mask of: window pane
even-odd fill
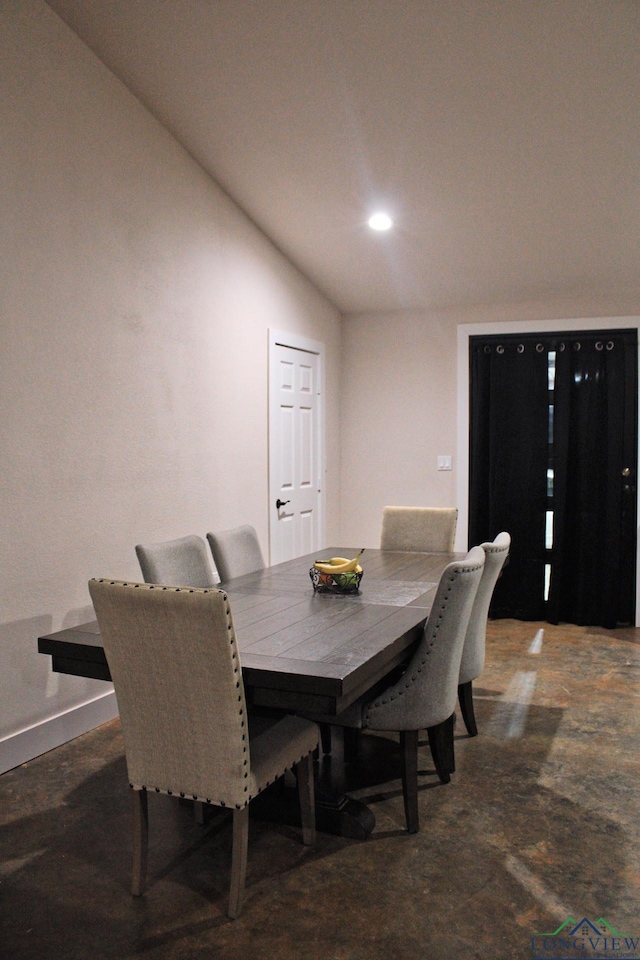
[[[545,545],[545,549],[552,549],[553,545],[553,525],[554,511],[546,511]]]

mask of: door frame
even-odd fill
[[[469,483],[469,339],[473,336],[500,334],[561,333],[567,331],[615,329],[625,328],[638,330],[639,350],[638,367],[640,371],[640,316],[625,316],[534,321],[513,321],[459,324],[457,330],[457,471],[456,486],[458,510],[458,518],[456,538],[456,549],[462,551],[467,550]],[[636,626],[640,626],[640,537],[636,526]],[[640,484],[638,484],[637,495],[638,518],[640,516]],[[636,449],[636,466],[638,466],[639,453]]]
[[[296,334],[269,328],[268,334],[268,500],[269,561],[271,562],[272,548],[276,520],[272,508],[276,495],[273,491],[276,483],[273,473],[274,463],[271,447],[271,425],[273,421],[275,396],[272,392],[272,365],[275,346],[281,346],[316,355],[318,359],[318,424],[316,453],[318,497],[318,528],[320,543],[325,544],[325,528],[326,522],[324,481],[326,473],[326,454],[325,431],[326,416],[325,405],[325,343]]]

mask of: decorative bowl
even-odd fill
[[[309,573],[313,586],[315,592],[346,595],[358,593],[361,580],[363,575],[362,571],[352,571],[344,573],[334,573],[336,574],[325,573],[312,566]]]

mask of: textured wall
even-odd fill
[[[379,546],[382,509],[385,504],[447,506],[455,505],[455,472],[437,472],[437,455],[451,455],[455,465],[456,436],[456,325],[445,318],[409,313],[350,316],[344,323],[343,341],[342,512],[342,539],[353,545]]]
[[[285,260],[124,87],[40,0],[4,3],[0,13],[0,153],[2,254],[0,304],[0,530],[0,704],[0,739],[103,693],[104,684],[51,674],[49,660],[36,653],[36,635],[93,618],[86,583],[90,576],[139,577],[133,545],[250,521],[257,528],[265,553],[268,546],[267,463],[267,328],[290,331],[325,342],[327,354],[328,537],[335,540],[338,515],[340,319],[335,309]]]

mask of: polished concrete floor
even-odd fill
[[[303,848],[294,827],[252,821],[246,899],[241,918],[230,922],[225,915],[230,849],[229,822],[222,813],[200,828],[188,807],[165,797],[150,796],[150,887],[143,898],[133,900],[129,892],[130,847],[129,796],[119,722],[112,722],[0,777],[0,956],[9,960],[95,960],[132,957],[243,960],[253,958],[317,960],[529,959],[533,934],[555,931],[568,918],[604,919],[620,933],[640,935],[639,756],[640,630],[615,631],[503,621],[489,625],[487,667],[475,687],[479,737],[468,738],[460,719],[456,725],[457,770],[450,785],[439,785],[426,741],[421,748],[420,834],[405,833],[396,744],[392,737],[365,736],[357,766],[343,767],[340,740],[322,772],[345,776],[347,787],[374,810],[377,825],[366,843],[320,833],[315,848]]]

